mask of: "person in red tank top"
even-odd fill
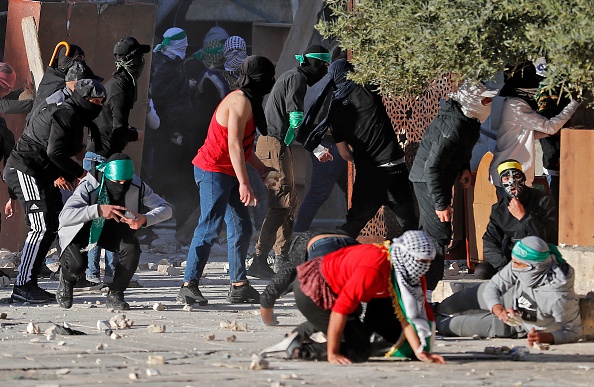
[[[204,145],[200,149],[193,161],[195,180],[200,189],[201,216],[189,249],[183,284],[177,297],[178,301],[187,304],[207,305],[208,301],[202,295],[198,287],[199,280],[209,259],[210,251],[223,226],[223,221],[226,225],[229,249],[229,270],[231,285],[227,300],[231,303],[259,303],[259,293],[248,284],[245,262],[252,232],[252,225],[247,206],[256,203],[257,199],[250,184],[246,167],[246,162],[255,167],[261,176],[265,176],[271,169],[265,166],[252,152],[256,127],[266,135],[266,122],[262,105],[262,97],[269,93],[275,81],[274,75],[275,69],[271,61],[262,56],[249,56],[242,64],[237,83],[240,89],[227,95],[218,106],[212,118]]]

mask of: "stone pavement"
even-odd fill
[[[164,258],[174,262],[181,262],[186,254],[176,252],[172,229],[163,228],[156,230],[161,239],[153,251],[144,251],[137,280],[143,287],[129,289],[125,296],[133,308],[124,314],[134,322],[132,328],[114,331],[122,338],[114,340],[96,328],[97,320],[108,320],[117,314],[105,308],[105,297],[99,293],[76,293],[73,309],[63,310],[56,303],[40,306],[16,304],[0,306],[0,313],[7,313],[7,318],[0,321],[0,386],[65,386],[151,384],[157,386],[246,386],[354,385],[375,386],[400,385],[419,386],[594,386],[594,342],[554,346],[548,351],[531,349],[526,361],[514,361],[483,353],[486,346],[525,345],[524,340],[475,340],[468,338],[437,340],[437,351],[446,357],[447,365],[434,365],[417,362],[402,362],[373,358],[369,363],[338,367],[324,362],[285,361],[280,357],[268,358],[270,369],[249,371],[252,354],[279,341],[303,319],[295,307],[293,297],[287,296],[278,301],[276,312],[281,325],[269,328],[260,323],[257,305],[230,305],[224,300],[229,286],[224,267],[226,249],[216,245],[201,288],[210,305],[187,311],[174,300],[182,280],[182,275],[167,276],[145,268],[148,262],[156,263]],[[43,332],[54,323],[64,323],[88,334],[83,336],[57,336],[49,341]],[[166,325],[166,333],[151,333],[146,329],[149,324]],[[245,323],[246,331],[222,328],[220,324],[234,321],[241,327]],[[25,333],[29,322],[37,323],[42,334]],[[46,280],[40,282],[42,286],[54,291],[58,282]],[[162,357],[163,364],[147,364],[148,357]],[[261,291],[267,282],[253,279],[254,286]],[[11,287],[1,287],[0,297],[8,297]],[[160,301],[167,310],[155,311],[152,305]]]

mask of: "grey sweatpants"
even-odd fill
[[[487,282],[478,286],[462,290],[445,299],[436,309],[436,317],[437,329],[440,334],[444,336],[454,336],[467,337],[475,335],[492,338],[497,337],[503,338],[518,337],[518,332],[515,328],[505,324],[489,311],[483,296],[483,292]],[[511,294],[504,294],[504,307],[513,307]],[[473,310],[480,310],[485,311],[474,314],[462,315],[456,315],[459,313]]]

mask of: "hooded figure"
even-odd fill
[[[16,81],[16,73],[9,64],[5,63],[0,63],[0,98],[4,98],[11,92],[14,85]]]
[[[55,203],[61,203],[58,188],[71,191],[73,183],[84,177],[86,171],[72,158],[83,149],[84,124],[96,117],[101,110],[101,105],[106,95],[104,87],[95,80],[85,79],[76,82],[71,98],[60,104],[51,104],[30,116],[24,130],[8,160],[4,172],[4,179],[9,187],[11,199],[18,198],[24,210],[25,221],[30,229],[24,244],[21,262],[12,295],[14,300],[33,303],[41,303],[48,302],[52,296],[37,286],[37,277],[40,271],[45,257],[55,237],[58,226],[58,209]]]
[[[223,53],[225,58],[225,62],[224,66],[225,70],[235,73],[239,70],[240,66],[247,56],[246,49],[246,43],[244,39],[238,36],[230,36],[225,42]]]
[[[297,280],[293,286],[297,307],[308,320],[295,329],[300,346],[298,358],[310,360],[327,360],[334,363],[341,364],[366,360],[371,355],[370,334],[375,332],[394,345],[385,356],[417,358],[424,361],[443,363],[442,356],[430,354],[433,316],[425,299],[423,274],[428,270],[431,261],[435,255],[435,248],[430,238],[422,231],[406,231],[402,236],[384,244],[358,244],[350,245],[336,244],[335,249],[322,256],[316,257],[297,267]],[[320,331],[327,335],[327,344],[310,343],[307,338],[315,331]],[[368,303],[363,321],[359,318],[361,302]],[[332,324],[340,330],[329,329]],[[289,357],[294,357],[295,353],[289,353]],[[337,239],[338,235],[327,237]]]
[[[259,137],[256,152],[262,162],[278,171],[279,185],[268,189],[269,209],[265,218],[256,247],[254,262],[250,268],[250,275],[262,278],[272,278],[274,272],[267,264],[268,253],[274,246],[276,259],[275,265],[279,266],[287,262],[297,205],[297,194],[295,187],[291,150],[290,146],[301,126],[304,115],[304,100],[308,85],[313,85],[326,74],[330,56],[327,49],[316,45],[308,48],[304,54],[295,56],[300,65],[281,75],[275,84],[266,103],[265,111],[267,123],[266,128],[258,126],[259,131],[268,135]]]
[[[232,92],[223,99],[212,116],[206,140],[192,161],[194,168],[194,182],[199,185],[201,214],[189,250],[183,284],[177,298],[180,303],[206,305],[209,301],[203,297],[198,287],[198,283],[209,257],[211,249],[225,222],[228,232],[230,289],[226,299],[231,303],[259,302],[259,293],[248,283],[245,265],[248,244],[252,233],[252,224],[247,206],[257,204],[257,199],[250,184],[246,166],[248,162],[257,169],[260,176],[264,176],[269,170],[253,156],[253,147],[257,124],[266,121],[261,111],[261,99],[271,88],[274,83],[274,66],[268,58],[257,56],[250,56],[242,63],[238,80],[239,90]]]
[[[504,194],[500,188],[499,176],[497,172],[497,167],[503,160],[512,159],[516,160],[522,165],[522,169],[526,177],[526,185],[531,187],[534,179],[535,171],[534,159],[535,155],[534,140],[542,138],[557,133],[571,117],[579,106],[578,102],[573,100],[554,116],[547,117],[537,113],[538,105],[536,97],[540,83],[544,77],[538,75],[535,67],[531,61],[525,61],[514,67],[510,66],[505,73],[505,83],[500,95],[506,98],[503,104],[499,127],[497,131],[497,141],[493,159],[490,169],[491,182],[498,188],[499,194]]]
[[[198,59],[201,60],[206,69],[222,68],[225,61],[224,53],[223,53],[226,40],[229,38],[229,34],[221,27],[212,27],[207,33],[204,38],[202,48],[192,55]]]
[[[437,320],[438,331],[445,336],[466,336],[527,338],[529,347],[534,343],[557,344],[576,342],[581,337],[582,327],[578,300],[574,290],[574,270],[561,256],[555,245],[549,244],[537,236],[527,236],[516,242],[512,251],[512,261],[508,264],[488,282],[477,287],[466,289],[447,298],[435,309],[440,315]],[[464,311],[483,309],[484,313],[468,315],[456,315]]]
[[[62,250],[60,282],[55,297],[62,308],[71,308],[73,301],[73,286],[83,275],[88,263],[87,252],[97,245],[110,251],[118,252],[119,259],[107,298],[106,307],[120,310],[130,309],[124,298],[124,293],[137,267],[141,251],[135,232],[142,227],[147,227],[169,219],[172,214],[171,206],[160,197],[135,174],[132,160],[124,153],[115,153],[105,162],[92,169],[80,183],[72,195],[66,202],[59,219],[60,225],[59,233],[60,246]]]
[[[66,55],[66,47],[62,46],[58,52],[57,61],[54,61],[53,66],[48,66],[38,86],[33,104],[33,111],[49,96],[65,87],[65,76],[69,68],[76,62],[85,62],[85,57],[84,52],[81,47],[71,44],[69,47],[69,55]]]
[[[454,100],[460,103],[462,111],[466,117],[475,118],[482,123],[489,117],[491,110],[492,98],[497,95],[497,90],[488,88],[481,82],[473,82],[466,79],[458,88],[456,92],[450,94],[450,97]]]
[[[180,28],[174,27],[168,29],[163,35],[163,41],[155,47],[154,52],[160,52],[167,56],[171,59],[178,57],[183,60],[186,56],[186,50],[188,46],[188,41],[186,32]]]

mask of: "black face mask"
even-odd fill
[[[327,74],[328,70],[324,61],[319,60],[314,58],[306,58],[307,60],[305,63],[301,64],[300,68],[304,73],[307,79],[308,86],[312,86],[323,78]]]
[[[129,189],[131,184],[131,180],[126,180],[125,183],[121,184],[117,182],[110,180],[106,178],[105,183],[110,200],[110,203],[116,204],[119,203],[123,203],[126,194]]]

